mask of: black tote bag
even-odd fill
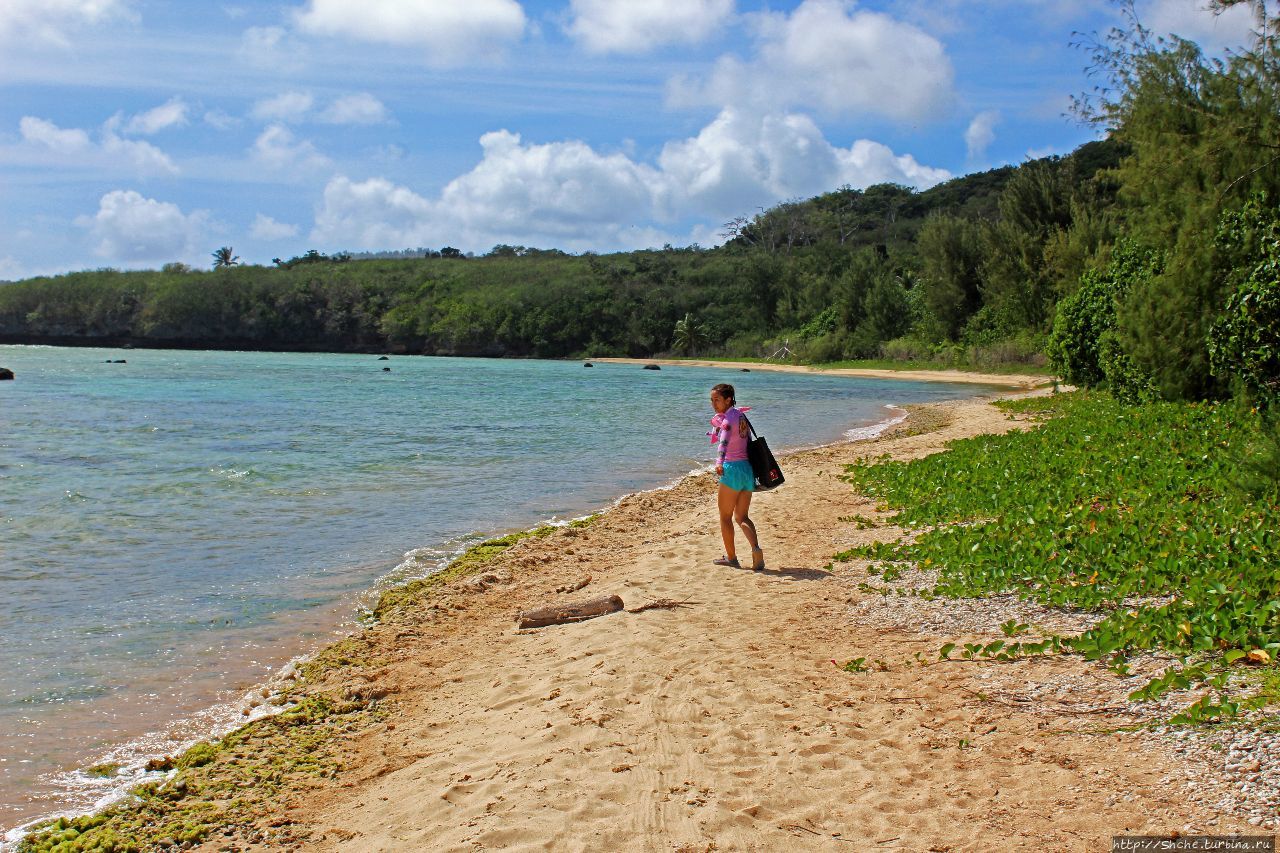
[[[765,491],[773,489],[783,484],[785,479],[783,474],[764,438],[757,435],[749,420],[744,416],[751,434],[747,447],[748,460],[752,467],[755,480],[754,489],[758,491]]]

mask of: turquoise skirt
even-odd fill
[[[741,491],[752,492],[754,487],[754,474],[750,462],[744,461],[728,461],[723,464],[723,473],[719,480],[721,484],[735,491]]]

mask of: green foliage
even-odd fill
[[[332,256],[326,255],[312,248],[300,256],[295,256],[287,260],[274,257],[273,262],[279,268],[288,269],[298,266],[310,264],[332,264],[345,263],[351,260],[352,256],[348,253],[338,253]]]
[[[1140,32],[1100,45],[1095,57],[1117,87],[1086,114],[1112,133],[1072,153],[955,179],[923,192],[892,184],[840,189],[806,200],[794,200],[727,224],[726,246],[579,256],[501,244],[477,259],[451,247],[351,256],[310,251],[268,267],[240,266],[230,247],[219,248],[216,275],[167,264],[160,272],[102,270],[19,282],[0,288],[0,341],[53,343],[144,343],[161,346],[358,351],[525,357],[647,356],[666,351],[763,358],[793,340],[798,359],[824,363],[853,358],[997,369],[1036,362],[1051,318],[1060,319],[1058,361],[1084,384],[1106,385],[1123,399],[1140,400],[1155,388],[1172,397],[1221,394],[1224,384],[1208,374],[1206,332],[1235,287],[1242,254],[1204,237],[1237,196],[1278,183],[1266,133],[1276,127],[1274,49],[1269,41],[1224,63],[1208,62],[1186,43],[1153,43]],[[1119,278],[1110,245],[1120,232],[1170,262],[1146,277]],[[1057,301],[1074,294],[1075,302],[1056,313]]]
[[[800,328],[798,336],[805,340],[815,338],[832,333],[836,330],[839,322],[839,312],[836,306],[832,305],[827,307],[807,323]]]
[[[1215,375],[1238,384],[1250,401],[1270,412],[1280,403],[1280,213],[1261,196],[1255,196],[1240,210],[1224,214],[1217,234],[1222,253],[1237,259],[1228,278],[1231,291],[1222,314],[1210,331],[1209,346],[1210,363]]]
[[[964,362],[971,367],[984,371],[997,372],[1015,370],[1022,371],[1043,372],[1047,361],[1043,355],[1045,347],[1044,336],[1025,330],[1003,339],[969,347],[965,353]]]
[[[231,267],[240,264],[239,256],[235,256],[232,247],[221,247],[212,253],[214,269],[225,268]]]
[[[0,341],[64,343],[137,343],[165,346],[553,357],[584,355],[649,356],[669,349],[676,323],[691,314],[711,339],[677,347],[717,355],[764,357],[792,338],[815,360],[878,355],[880,342],[909,332],[932,337],[939,323],[928,315],[917,281],[915,235],[929,214],[944,210],[968,220],[997,215],[996,197],[1017,169],[1007,167],[953,180],[923,192],[888,183],[857,190],[847,187],[804,201],[793,201],[729,224],[729,243],[717,250],[667,248],[608,255],[570,256],[561,251],[502,245],[475,259],[452,247],[374,253],[326,255],[314,249],[267,267],[220,264],[216,276],[171,264],[158,272],[101,270],[27,280],[0,288]],[[234,262],[230,246],[214,254]]]
[[[1045,246],[1051,236],[1068,230],[1072,224],[1075,177],[1068,162],[1055,159],[1032,161],[1019,169],[1006,186],[999,199],[1000,218],[984,228],[982,242],[981,287],[984,306],[997,315],[1004,317],[1013,328],[1042,328],[1051,312],[1054,290],[1044,260]]]
[[[981,231],[978,225],[955,216],[939,214],[926,221],[919,234],[918,247],[922,263],[920,282],[925,306],[940,323],[945,334],[951,339],[956,339],[966,322],[981,306],[981,279],[979,273],[982,258]]]
[[[1019,415],[1050,418],[1036,430],[952,442],[948,452],[910,462],[882,462],[850,466],[847,478],[862,492],[899,511],[893,522],[923,529],[915,542],[875,546],[842,555],[937,566],[940,579],[930,594],[958,597],[1010,593],[1051,606],[1094,610],[1105,615],[1095,627],[1079,635],[991,647],[963,647],[966,656],[1017,656],[1061,649],[1123,667],[1123,657],[1138,650],[1161,649],[1179,655],[1218,656],[1230,650],[1266,650],[1274,660],[1280,642],[1280,505],[1259,503],[1238,488],[1243,450],[1258,436],[1258,418],[1242,418],[1232,405],[1155,403],[1127,407],[1107,396],[1077,393],[1006,404]]]
[[[1128,241],[1122,241],[1116,246],[1106,270],[1085,272],[1078,291],[1060,301],[1046,351],[1050,364],[1066,382],[1084,387],[1108,386],[1118,398],[1133,401],[1151,396],[1149,380],[1133,363],[1118,342],[1116,334],[1118,306],[1124,302],[1136,286],[1159,274],[1162,268],[1160,256]]]
[[[883,275],[876,279],[867,293],[864,302],[864,319],[860,326],[872,346],[872,355],[880,342],[897,338],[909,330],[914,320],[911,301],[900,277]]]
[[[1080,115],[1106,129],[1128,152],[1111,176],[1118,188],[1118,201],[1127,234],[1139,244],[1155,248],[1167,257],[1162,271],[1137,285],[1118,313],[1119,345],[1143,372],[1150,374],[1162,395],[1170,399],[1215,397],[1226,391],[1209,368],[1206,338],[1229,293],[1230,261],[1214,237],[1223,210],[1237,207],[1255,193],[1280,196],[1280,157],[1276,157],[1275,140],[1280,137],[1280,57],[1271,27],[1261,27],[1256,41],[1220,60],[1205,57],[1195,44],[1180,39],[1160,40],[1139,25],[1130,5],[1131,24],[1094,46],[1094,70],[1106,79],[1098,96],[1077,101]],[[1266,14],[1262,3],[1250,2],[1257,14]]]
[[[678,352],[688,356],[692,355],[707,344],[709,339],[705,326],[697,321],[692,312],[687,312],[685,316],[676,322],[673,333],[672,348]]]

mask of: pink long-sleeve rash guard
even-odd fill
[[[723,413],[723,421],[720,427],[717,458],[717,465],[721,465],[726,462],[741,461],[747,460],[748,427],[746,419],[742,412],[735,407],[731,407]]]

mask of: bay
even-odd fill
[[[708,389],[730,381],[775,450],[839,440],[848,430],[886,421],[892,406],[972,396],[983,389],[970,386],[689,367],[644,370],[633,364],[398,357],[351,355],[0,346],[0,365],[16,371],[16,381],[0,383],[0,759],[0,827],[96,797],[92,782],[74,771],[124,745],[156,751],[217,722],[211,710],[346,627],[379,589],[433,569],[478,537],[589,514],[629,492],[657,487],[710,462]]]

